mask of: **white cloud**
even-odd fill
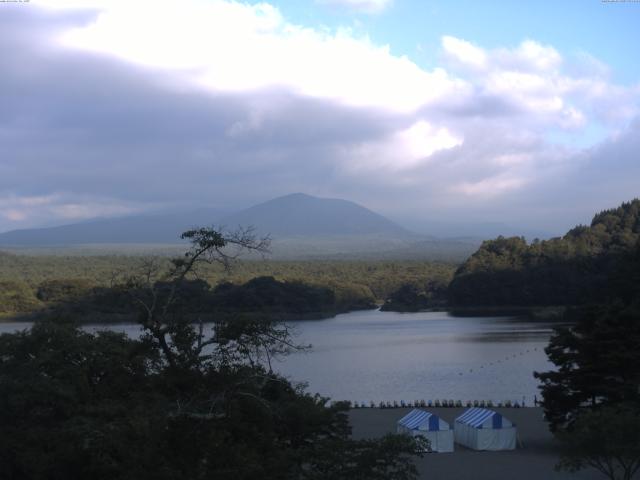
[[[461,63],[462,65],[466,65],[478,68],[483,68],[486,66],[487,56],[485,52],[480,48],[467,41],[450,36],[443,36],[442,40],[442,44],[445,54]]]
[[[47,166],[56,188],[69,189],[74,183],[85,194],[51,201],[26,193],[20,202],[0,196],[0,215],[15,222],[27,222],[39,211],[58,218],[77,219],[120,212],[165,194],[195,202],[198,192],[226,192],[230,204],[249,195],[262,198],[296,189],[352,198],[352,192],[360,192],[363,203],[394,203],[390,198],[407,198],[407,205],[439,204],[442,212],[453,205],[463,210],[496,205],[544,183],[555,175],[568,175],[580,168],[575,145],[590,146],[626,126],[639,111],[640,86],[615,85],[602,61],[581,53],[576,63],[552,46],[529,40],[513,46],[490,49],[461,38],[443,36],[439,67],[428,69],[351,29],[332,29],[292,24],[274,5],[223,0],[185,0],[181,1],[31,0],[35,4],[57,9],[90,7],[98,10],[92,21],[69,14],[76,27],[61,34],[54,46],[73,50],[77,58],[118,72],[132,71],[138,84],[128,98],[128,79],[116,94],[135,102],[151,81],[149,104],[164,106],[150,112],[144,100],[128,111],[101,107],[95,91],[109,91],[110,75],[79,77],[74,87],[86,92],[72,111],[96,110],[81,126],[74,114],[63,119],[71,124],[62,133],[19,137],[15,128],[1,131],[2,139],[27,138],[27,143],[16,143],[14,164],[0,165],[0,178],[8,185],[24,185],[33,193],[34,174],[10,178],[12,173],[58,152],[57,162],[67,162],[67,173]],[[121,199],[134,197],[121,179],[132,182],[140,172],[153,172],[153,181],[136,191],[134,202],[111,198],[111,187]],[[175,180],[183,168],[198,173],[197,186],[175,189]],[[174,133],[168,120],[161,129],[157,124],[177,112],[180,120]],[[390,2],[347,2],[379,10]],[[102,133],[108,138],[112,129],[117,132],[96,149],[91,142]],[[28,103],[35,118],[45,118],[36,101]],[[62,96],[52,88],[43,99],[77,98],[73,95]],[[73,132],[73,143],[50,142]],[[437,52],[423,50],[421,54],[437,61]],[[102,90],[89,88],[103,78]],[[99,178],[100,192],[89,191]],[[41,69],[41,62],[23,62]],[[54,114],[51,129],[59,128]],[[46,62],[59,60],[54,54]]]
[[[52,219],[59,220],[75,221],[99,217],[123,216],[144,210],[143,206],[115,199],[101,198],[93,196],[80,196],[71,194],[56,193],[48,195],[23,195],[9,194],[0,196],[0,217],[17,225],[23,224],[30,226],[41,222],[50,223]]]
[[[409,160],[414,161],[430,156],[437,151],[448,149],[461,145],[464,141],[460,138],[455,136],[446,127],[435,128],[424,120],[420,120],[407,129],[396,134],[397,141],[403,145]]]
[[[517,189],[523,186],[527,182],[525,178],[514,177],[508,174],[502,174],[475,182],[464,182],[452,186],[452,191],[461,194],[472,197],[482,197],[486,198],[495,197],[505,193],[509,191]]]
[[[448,36],[442,38],[443,58],[450,62],[450,69],[438,68],[425,70],[405,56],[393,55],[387,45],[378,45],[348,29],[308,28],[288,22],[277,8],[267,3],[248,4],[222,0],[186,0],[182,2],[140,0],[131,2],[93,0],[92,5],[100,8],[100,14],[89,24],[66,32],[59,40],[68,47],[102,53],[165,72],[163,79],[216,92],[246,92],[272,88],[283,88],[302,95],[336,101],[349,106],[381,108],[403,113],[416,112],[434,105],[473,102],[478,95],[495,96],[529,113],[528,123],[570,129],[582,128],[594,117],[598,121],[626,121],[637,113],[636,102],[630,100],[627,88],[613,86],[601,76],[575,76],[563,71],[564,59],[554,47],[527,40],[514,48],[485,49],[466,40]],[[38,0],[52,6],[67,6],[47,0]],[[375,2],[380,8],[386,2]]]
[[[57,195],[27,195],[23,196],[15,195],[5,195],[0,197],[0,217],[13,222],[21,222],[29,219],[33,211],[40,211],[48,206],[57,200]]]
[[[391,5],[393,0],[315,0],[319,3],[344,7],[356,11],[373,14],[381,12]]]
[[[521,120],[521,125],[529,129],[556,128],[571,130],[580,129],[594,122],[623,125],[639,113],[640,86],[628,87],[612,84],[607,78],[607,67],[593,57],[583,54],[578,55],[577,62],[585,68],[564,68],[567,62],[555,48],[530,40],[524,41],[515,48],[484,49],[467,41],[444,35],[442,42],[444,55],[454,71],[459,70],[459,77],[475,88],[476,94],[493,96],[522,109],[526,115]]]
[[[494,54],[503,67],[507,67],[516,68],[522,70],[530,70],[539,72],[544,71],[552,71],[560,67],[562,63],[562,58],[555,48],[541,44],[531,40],[525,40],[515,49],[500,49]]]
[[[186,82],[218,92],[234,92],[272,88],[287,88],[304,95],[335,100],[348,105],[377,107],[406,112],[413,111],[447,95],[454,95],[467,88],[467,84],[441,70],[425,71],[405,56],[393,56],[386,45],[379,46],[347,29],[332,31],[304,27],[286,22],[278,9],[266,3],[248,4],[217,0],[210,1],[190,0],[178,3],[141,1],[108,4],[91,24],[66,32],[60,40],[64,46],[112,55],[139,65],[170,71]]]
[[[435,105],[470,104],[480,95],[494,96],[528,113],[527,127],[535,124],[565,129],[579,129],[591,121],[626,122],[636,114],[638,92],[630,93],[628,88],[612,85],[602,75],[603,67],[596,59],[582,55],[580,61],[596,67],[586,69],[596,74],[571,74],[563,70],[565,60],[555,48],[527,39],[514,48],[485,49],[466,40],[450,36],[442,36],[442,51],[451,68],[423,69],[407,57],[392,54],[388,45],[376,45],[369,38],[344,29],[311,28],[289,23],[277,8],[267,3],[246,4],[228,0],[185,0],[180,2],[141,0],[135,2],[92,0],[87,4],[101,11],[93,22],[64,33],[60,39],[64,46],[110,55],[130,62],[164,71],[158,78],[180,83],[186,88],[195,86],[216,92],[246,92],[272,88],[283,88],[302,95],[336,101],[349,106],[381,108],[403,113],[415,112]],[[55,8],[77,7],[79,0],[36,0],[40,4]],[[353,6],[384,7],[388,2],[380,0],[344,0]]]
[[[454,148],[463,144],[464,138],[455,134],[445,127],[436,127],[424,120],[419,120],[407,128],[395,132],[388,137],[354,145],[344,150],[342,154],[349,158],[349,164],[342,167],[357,173],[363,170],[380,170],[392,174],[410,170],[429,162],[429,158],[437,152]]]
[[[11,221],[14,222],[19,222],[24,220],[28,217],[27,216],[25,212],[17,209],[12,209],[10,208],[2,212],[2,214],[6,219]]]

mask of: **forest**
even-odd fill
[[[219,265],[203,265],[198,274],[198,288],[208,297],[201,307],[219,312],[230,310],[231,297],[236,298],[236,311],[245,311],[249,292],[266,297],[275,293],[276,287],[279,305],[273,305],[265,309],[274,314],[317,318],[345,311],[372,307],[381,303],[404,285],[423,291],[434,288],[445,289],[457,268],[455,264],[417,261],[276,261],[266,260],[237,260],[230,271]],[[170,257],[153,257],[114,255],[92,256],[20,255],[12,253],[0,252],[0,320],[29,318],[36,313],[58,308],[72,309],[83,318],[105,321],[116,320],[131,309],[126,296],[119,287],[122,277],[128,273],[137,272],[152,259],[161,270],[170,268]],[[310,300],[297,295],[302,291],[324,298],[320,305],[316,299],[310,303],[317,311],[305,310],[302,304]],[[274,281],[263,280],[270,276]]]
[[[616,208],[603,211],[595,215],[589,226],[580,225],[570,230],[562,237],[543,241],[535,240],[529,244],[521,237],[502,238],[486,241],[471,257],[458,268],[448,288],[448,303],[457,306],[518,306],[578,305],[611,301],[620,296],[629,295],[628,290],[634,288],[634,280],[637,276],[633,260],[640,250],[640,200],[635,199]]]

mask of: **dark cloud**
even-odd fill
[[[387,214],[412,218],[415,226],[422,220],[477,221],[501,221],[560,231],[602,207],[639,195],[637,180],[640,176],[640,121],[634,122],[623,135],[579,156],[547,144],[539,130],[529,128],[524,110],[510,98],[476,91],[461,98],[445,98],[415,113],[397,114],[378,109],[348,107],[332,101],[301,96],[285,89],[217,93],[181,83],[166,71],[139,67],[112,57],[62,48],[55,43],[56,34],[72,26],[84,25],[95,17],[94,11],[55,13],[19,5],[3,6],[0,18],[0,62],[0,210],[0,231],[20,226],[71,221],[74,212],[104,214],[130,210],[195,206],[240,208],[283,194],[299,192],[352,199]],[[437,128],[444,126],[465,140],[460,146],[440,150],[419,162],[405,161],[404,152],[394,150],[394,136],[422,119]]]
[[[243,206],[270,196],[300,190],[309,191],[332,180],[331,154],[336,145],[373,139],[393,127],[394,117],[370,110],[346,108],[329,102],[300,97],[283,90],[266,90],[240,94],[217,94],[193,88],[187,91],[172,86],[163,81],[164,72],[137,68],[108,57],[50,47],[49,41],[57,29],[89,20],[90,14],[62,18],[14,8],[9,17],[1,17],[0,41],[13,47],[3,51],[2,63],[6,67],[0,79],[0,125],[2,168],[0,191],[18,196],[43,195],[60,192],[83,196],[92,195],[138,204],[160,204],[183,203]],[[42,25],[51,31],[43,35]],[[5,22],[13,27],[4,30]]]
[[[574,161],[580,166],[577,172],[570,177],[566,178],[560,191],[568,201],[578,205],[583,205],[595,212],[605,208],[612,208],[625,201],[640,197],[640,118],[635,118],[624,132],[577,156]]]
[[[426,115],[434,115],[443,116],[449,118],[498,118],[513,117],[526,113],[521,106],[516,104],[512,99],[495,95],[480,91],[476,91],[473,95],[466,96],[458,98],[447,98],[426,108],[422,112]]]

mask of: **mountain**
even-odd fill
[[[83,222],[53,227],[15,230],[0,234],[0,245],[21,246],[51,246],[93,244],[134,244],[138,243],[167,244],[174,244],[180,242],[179,234],[187,229],[197,225],[210,225],[217,222],[227,213],[210,209],[203,209],[190,212],[102,219],[95,219]]]
[[[384,217],[362,206],[350,201],[339,199],[320,198],[300,193],[296,193],[277,198],[251,207],[223,219],[223,223],[231,228],[240,225],[252,225],[258,233],[268,233],[275,237],[332,235],[357,235],[380,234],[399,236],[411,235],[408,231]]]
[[[302,194],[291,194],[259,204],[231,215],[224,215],[218,210],[200,210],[192,212],[93,220],[74,224],[45,228],[16,230],[0,234],[0,245],[27,246],[97,244],[144,243],[155,244],[178,243],[180,232],[197,225],[223,224],[230,229],[240,226],[253,226],[258,234],[271,234],[273,238],[292,237],[307,237],[341,235],[368,235],[407,236],[411,233],[380,215],[352,202],[338,199],[324,199]]]
[[[350,201],[338,199],[327,199],[296,193],[273,199],[232,214],[212,210],[106,219],[98,219],[62,226],[34,229],[16,230],[0,234],[0,248],[27,248],[34,252],[42,250],[46,253],[102,254],[113,253],[139,254],[143,253],[174,254],[184,248],[178,236],[184,231],[195,226],[211,225],[222,226],[231,231],[238,227],[254,226],[257,235],[270,235],[272,239],[270,258],[292,260],[331,259],[406,259],[462,261],[478,247],[480,241],[465,239],[440,239],[411,232],[381,215]]]

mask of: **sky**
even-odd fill
[[[395,0],[289,0],[261,2],[218,0],[32,0],[0,3],[0,215],[0,231],[77,222],[91,218],[206,207],[233,210],[295,192],[355,201],[417,230],[434,221],[464,224],[499,222],[560,234],[575,224],[589,222],[594,213],[640,195],[640,3],[636,1],[590,0],[539,1]]]

